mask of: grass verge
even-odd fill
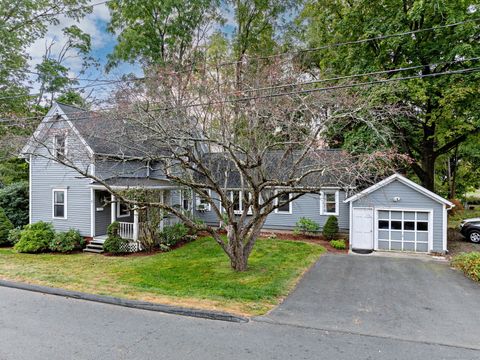
[[[472,252],[468,253],[462,253],[456,256],[452,260],[452,266],[462,271],[468,277],[475,281],[480,282],[480,252]]]
[[[227,311],[243,315],[260,315],[271,309],[289,293],[301,276],[318,258],[324,251],[323,247],[313,244],[294,241],[259,239],[250,259],[248,271],[240,273],[231,270],[228,259],[213,239],[206,237],[186,245],[172,252],[140,257],[109,257],[85,254],[62,255],[58,254],[18,254],[9,249],[0,249],[0,277],[6,280],[18,281],[96,294],[191,307]]]

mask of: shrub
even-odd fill
[[[12,223],[14,227],[20,227],[28,224],[29,216],[29,187],[28,182],[18,182],[20,183],[15,183],[0,190],[0,206],[4,209],[5,213]]]
[[[14,249],[19,252],[30,253],[36,253],[48,251],[50,242],[54,239],[55,233],[52,224],[43,222],[38,222],[33,224],[27,225],[21,233],[19,241],[15,244]]]
[[[345,240],[341,239],[339,240],[331,240],[330,243],[331,246],[336,249],[342,250],[346,249],[346,245]]]
[[[328,240],[333,240],[338,235],[339,229],[338,225],[338,221],[336,217],[332,215],[327,220],[323,228],[323,236]]]
[[[9,232],[14,228],[14,227],[12,223],[8,218],[2,208],[0,208],[0,245],[8,244],[10,243],[8,239]]]
[[[118,232],[119,226],[119,222],[113,222],[108,226],[107,233],[108,236],[103,245],[104,250],[111,253],[117,254],[126,252],[127,246],[129,241],[120,237]]]
[[[183,240],[192,240],[193,238],[189,233],[189,228],[182,223],[178,223],[170,226],[165,226],[160,234],[160,246],[162,249],[162,245],[170,248],[178,243]]]
[[[480,252],[472,252],[470,253],[462,253],[454,257],[452,261],[452,266],[463,271],[465,275],[469,277],[475,281],[480,282]]]
[[[15,245],[20,239],[23,230],[20,226],[9,231],[8,238],[8,242],[13,245]]]
[[[294,234],[299,235],[299,234],[308,235],[308,234],[312,235],[318,233],[319,229],[320,229],[320,225],[314,221],[308,218],[304,217],[301,217],[297,222],[294,229]]]
[[[57,233],[50,243],[48,248],[52,251],[64,253],[82,249],[85,245],[85,239],[80,235],[79,231],[74,229],[70,229],[69,231]]]

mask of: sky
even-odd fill
[[[31,70],[35,72],[35,66],[41,62],[47,46],[53,42],[52,51],[53,55],[58,54],[62,46],[66,42],[66,38],[62,31],[63,28],[73,25],[77,25],[82,30],[86,33],[90,34],[92,39],[92,56],[100,61],[100,68],[90,68],[83,74],[79,75],[82,65],[81,59],[72,52],[70,57],[66,58],[65,65],[71,69],[69,76],[74,78],[78,77],[90,79],[117,79],[126,74],[132,73],[138,76],[142,76],[142,72],[141,67],[137,64],[122,63],[117,67],[108,73],[105,72],[105,66],[107,59],[107,55],[111,53],[116,43],[115,35],[108,32],[107,27],[110,20],[110,14],[106,4],[100,4],[93,7],[92,13],[78,21],[60,15],[58,25],[50,25],[45,37],[38,40],[27,50],[31,57],[30,64]],[[228,34],[233,32],[233,15],[226,7],[222,6],[222,11],[226,20],[226,23],[221,30]],[[101,99],[106,99],[113,88],[114,84],[109,86],[94,87],[96,96]],[[29,80],[32,93],[38,92],[38,85],[35,81],[37,76],[32,75]],[[79,81],[79,86],[83,86],[93,83],[89,81]],[[88,3],[91,5],[101,2],[100,0],[92,0]]]

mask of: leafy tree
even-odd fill
[[[3,244],[9,243],[8,236],[9,236],[9,232],[14,228],[12,223],[8,218],[2,208],[0,208],[0,245],[5,245]]]
[[[319,70],[321,74],[354,74],[419,65],[421,68],[390,75],[387,77],[401,77],[421,74],[426,76],[473,67],[476,62],[459,60],[480,56],[479,23],[471,20],[477,17],[476,8],[471,1],[462,0],[456,1],[441,0],[436,2],[416,0],[403,1],[385,0],[372,2],[364,0],[348,1],[331,0],[321,1],[307,1],[298,21],[304,31],[300,37],[310,46],[315,46],[375,37],[385,34],[424,30],[462,21],[468,22],[454,26],[419,32],[413,35],[390,37],[347,46],[332,46],[305,56],[307,64]],[[391,114],[388,126],[392,135],[391,142],[412,158],[411,168],[425,187],[434,190],[435,168],[440,157],[468,139],[470,135],[480,132],[479,112],[480,108],[479,74],[473,72],[455,75],[432,77],[400,82],[393,85],[367,89],[366,93],[380,106],[386,102],[397,104],[411,111],[398,114]],[[364,77],[362,82],[378,78]]]
[[[28,224],[29,216],[29,187],[28,182],[24,181],[22,182],[14,183],[0,190],[0,207],[3,208],[7,216],[16,228]]]

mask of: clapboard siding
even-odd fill
[[[443,252],[443,213],[444,205],[417,191],[397,180],[394,181],[357,200],[352,203],[352,207],[365,207],[380,208],[403,209],[426,210],[433,210],[433,251],[438,252]],[[394,202],[393,197],[400,197],[400,201]]]
[[[306,194],[297,199],[292,201],[292,214],[286,214],[272,213],[268,216],[263,229],[280,230],[292,230],[295,226],[296,223],[302,216],[313,220],[323,227],[323,226],[330,215],[320,215],[320,195],[316,194]],[[345,195],[345,191],[339,191],[339,214],[337,217],[340,229],[345,230],[349,229],[349,205],[344,203]],[[195,216],[209,224],[218,224],[219,220],[214,211],[202,211],[202,212],[195,210]],[[217,205],[220,202],[216,201]]]
[[[43,221],[52,223],[57,231],[65,231],[71,229],[78,229],[83,236],[91,236],[90,217],[91,210],[90,193],[90,186],[91,180],[83,177],[75,170],[64,166],[51,159],[51,152],[53,145],[52,136],[55,131],[67,131],[67,149],[68,157],[74,160],[76,165],[85,171],[90,169],[90,160],[85,147],[65,121],[57,124],[47,135],[43,142],[46,146],[37,147],[36,154],[31,157],[30,165],[32,173],[31,180],[31,222]],[[52,213],[53,199],[53,189],[67,189],[67,219],[53,219]]]

